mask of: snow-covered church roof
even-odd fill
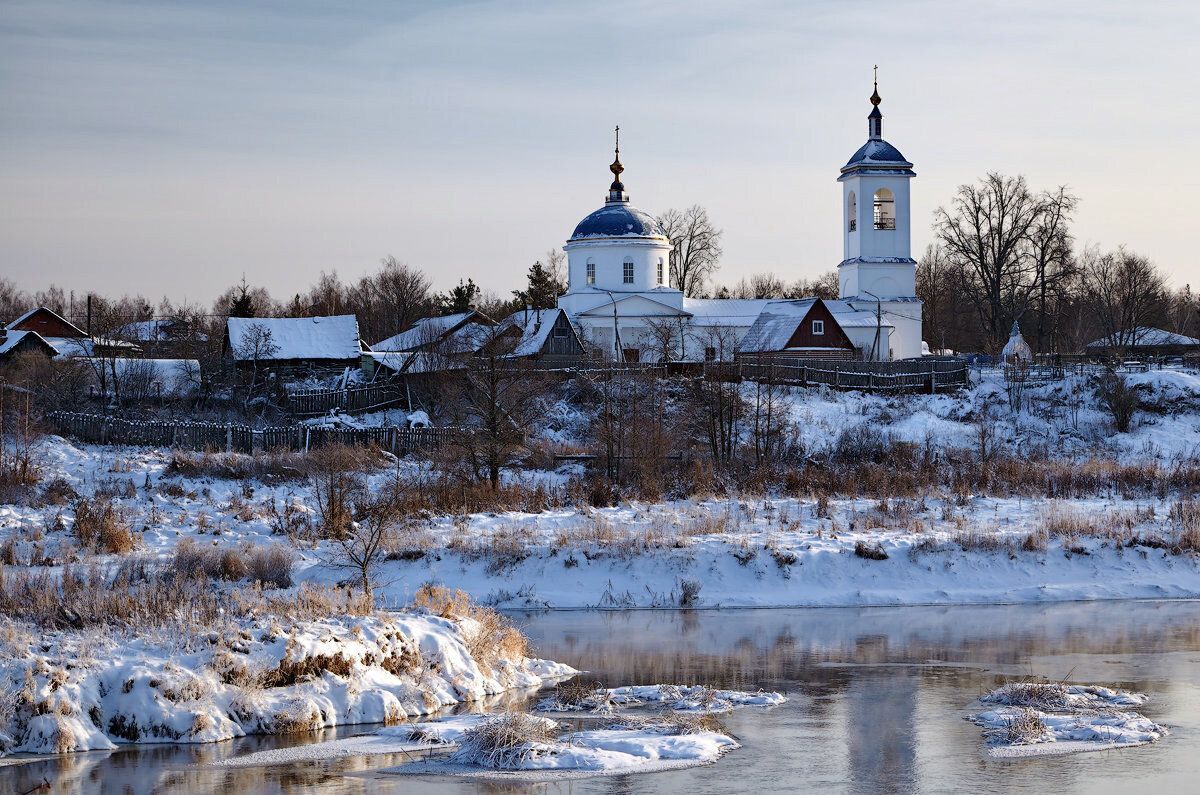
[[[666,234],[653,216],[648,213],[625,202],[612,202],[586,216],[576,227],[568,241],[592,238],[625,237],[645,237],[666,239]]]

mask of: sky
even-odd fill
[[[242,277],[282,298],[306,290],[323,270],[356,280],[389,255],[425,271],[440,291],[467,277],[501,295],[522,285],[528,265],[564,243],[579,220],[602,204],[610,178],[613,125],[620,124],[624,182],[633,204],[653,213],[699,203],[724,233],[719,283],[770,270],[787,280],[816,277],[842,260],[840,167],[865,140],[873,66],[878,64],[885,137],[916,165],[912,204],[914,256],[932,241],[933,211],[951,200],[956,187],[993,171],[1024,176],[1038,190],[1064,184],[1081,199],[1074,230],[1081,245],[1127,246],[1159,263],[1173,285],[1200,285],[1200,264],[1194,254],[1200,160],[1193,155],[1200,116],[1194,55],[1200,4],[1192,2],[733,2],[308,2],[0,1],[0,276],[31,292],[55,284],[75,292],[132,293],[207,304]]]

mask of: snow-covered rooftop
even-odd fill
[[[25,313],[21,316],[6,324],[6,328],[10,329],[14,329],[23,322],[38,312],[44,312],[49,314],[64,324],[77,332],[79,337],[86,337],[87,333],[57,313],[50,309],[39,306]]]
[[[819,299],[807,298],[792,300],[769,301],[739,344],[738,352],[755,353],[784,350],[800,323]],[[865,327],[890,329],[894,326],[885,319],[879,320],[874,313],[856,310],[845,301],[822,301],[841,328]]]
[[[520,310],[508,316],[501,321],[499,329],[502,332],[511,326],[522,330],[522,336],[513,350],[509,355],[513,357],[523,357],[536,355],[542,350],[560,315],[564,309]]]
[[[371,346],[373,351],[390,352],[408,351],[437,342],[445,335],[468,321],[478,313],[472,311],[461,313],[420,319],[409,329],[379,342]]]
[[[0,355],[5,354],[12,350],[28,335],[32,334],[37,337],[36,332],[24,331],[9,332],[3,340],[0,340]]]
[[[772,303],[772,299],[707,299],[683,298],[682,309],[693,316],[692,322],[697,325],[710,326],[750,326],[767,305]]]
[[[270,332],[272,343],[278,348],[269,358],[275,360],[304,359],[344,360],[360,358],[361,352],[356,315],[296,318],[228,318],[227,325],[230,346],[236,360],[246,359],[242,348],[257,326]]]
[[[1200,339],[1194,338],[1160,329],[1149,327],[1137,327],[1130,333],[1113,335],[1087,343],[1086,348],[1120,347],[1124,345],[1151,346],[1200,346]],[[1122,337],[1130,341],[1122,342]]]
[[[141,342],[160,341],[166,341],[170,339],[168,331],[179,321],[168,319],[160,319],[135,322],[122,326],[114,331],[111,335],[119,338]],[[207,340],[206,335],[196,333],[195,338],[200,341]]]

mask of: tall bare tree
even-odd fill
[[[1047,352],[1047,341],[1057,342],[1058,324],[1061,317],[1061,304],[1076,275],[1076,264],[1073,248],[1074,241],[1069,226],[1078,203],[1078,198],[1068,193],[1066,186],[1060,186],[1054,190],[1045,192],[1040,197],[1041,209],[1029,232],[1028,247],[1033,267],[1035,324],[1035,352]]]
[[[1044,213],[1044,200],[1030,191],[1023,176],[1007,177],[992,171],[977,185],[960,185],[950,207],[939,207],[935,212],[937,236],[950,262],[963,270],[971,298],[981,319],[988,347],[998,350],[1007,337],[1012,319],[1023,311],[1035,286],[1035,264],[1031,258],[1028,245],[1030,233]]]
[[[1109,347],[1126,347],[1136,342],[1134,333],[1137,328],[1155,326],[1163,321],[1166,310],[1166,291],[1162,275],[1149,259],[1120,247],[1114,251],[1101,254],[1094,249],[1085,251],[1082,268],[1082,290],[1084,302],[1102,337],[1109,340]]]
[[[657,219],[672,244],[670,255],[670,283],[689,297],[699,297],[703,292],[705,283],[717,269],[722,250],[720,243],[722,231],[714,226],[709,219],[705,208],[697,204],[682,210],[670,209]]]

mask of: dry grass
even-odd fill
[[[988,738],[1009,745],[1026,745],[1036,743],[1045,735],[1047,728],[1038,711],[1027,707],[1017,707],[1011,716],[1003,719],[1004,728],[988,730],[985,734]]]
[[[135,541],[120,511],[109,502],[100,498],[84,499],[77,500],[74,507],[75,512],[74,533],[81,546],[91,551],[109,554],[129,553],[135,546]]]
[[[715,714],[709,713],[698,714],[667,709],[652,716],[623,715],[603,724],[604,728],[641,730],[667,735],[686,735],[713,732],[727,735],[728,731]]]
[[[273,452],[250,455],[234,453],[193,452],[176,450],[167,469],[168,473],[188,478],[245,480],[256,479],[277,482],[291,480],[302,480],[304,476],[304,455],[300,453]]]
[[[545,750],[544,746],[558,742],[556,726],[553,722],[526,713],[506,712],[486,720],[464,733],[459,749],[450,756],[451,761],[462,762],[498,769],[514,769],[522,766],[525,761]]]
[[[520,661],[529,656],[529,640],[508,617],[492,609],[475,604],[467,593],[457,589],[452,590],[436,584],[426,583],[414,595],[413,604],[443,617],[470,620],[463,627],[467,648],[480,667],[486,670],[493,670],[500,661]]]

